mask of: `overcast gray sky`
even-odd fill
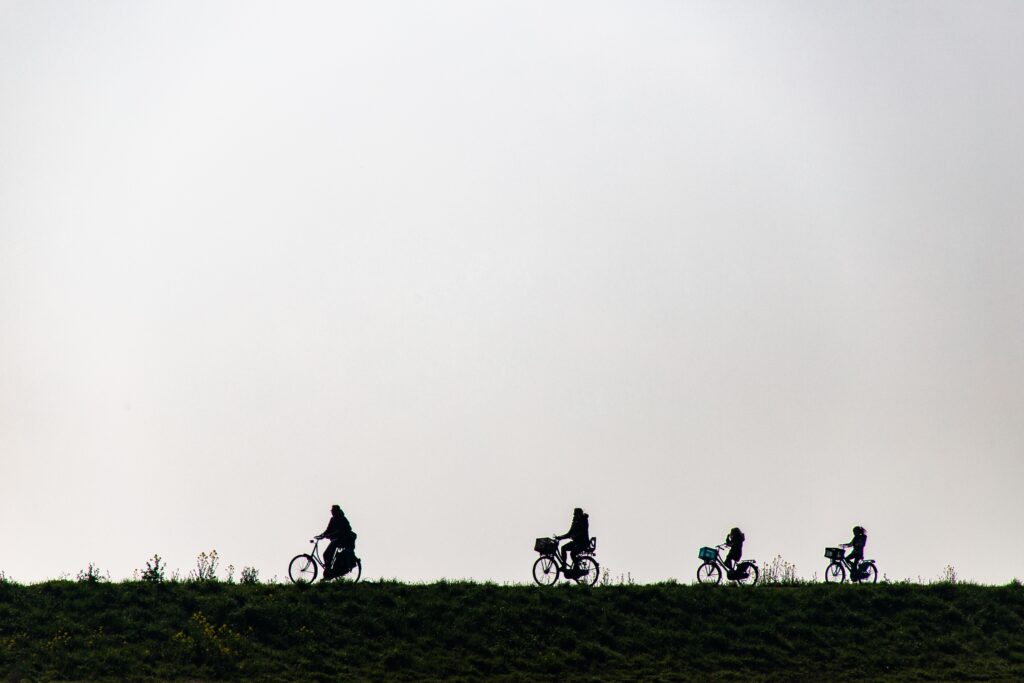
[[[7,2],[0,6],[0,570],[24,582],[75,573],[91,561],[121,579],[156,552],[187,573],[198,552],[216,547],[224,561],[281,577],[340,502],[356,528],[367,577],[529,581],[534,537],[567,530],[574,505],[588,509],[603,566],[642,581],[694,578],[698,546],[720,542],[733,524],[747,532],[747,554],[763,561],[782,554],[806,577],[823,573],[823,546],[848,541],[854,523],[869,529],[868,552],[890,578],[936,578],[949,563],[965,578],[996,583],[1023,576],[1021,481],[1024,476],[1024,84],[1024,4],[1017,2],[280,2]]]

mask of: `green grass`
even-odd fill
[[[782,681],[859,680],[1024,680],[1024,587],[990,587],[962,584],[849,586],[805,585],[752,588],[670,585],[543,588],[464,583],[409,585],[392,582],[311,586],[226,584],[221,582],[107,583],[55,581],[31,585],[0,583],[0,680],[341,680],[641,680]]]

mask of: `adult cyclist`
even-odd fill
[[[851,577],[859,577],[859,564],[864,558],[864,551],[867,541],[867,537],[866,530],[860,526],[853,527],[853,538],[850,543],[841,546],[852,548],[851,552],[846,556],[846,560],[851,563]]]
[[[731,570],[742,558],[745,536],[739,528],[733,527],[725,539],[725,545],[729,547],[729,552],[726,557],[724,562],[727,568]]]
[[[331,518],[325,531],[316,538],[327,538],[331,541],[323,553],[324,563],[324,574],[322,580],[327,581],[347,573],[351,568],[350,564],[355,565],[351,560],[354,556],[355,541],[357,536],[339,505],[335,504],[331,508]],[[331,571],[335,554],[339,551],[343,551],[339,561],[340,566]]]
[[[568,533],[554,537],[559,541],[566,539],[571,539],[561,549],[562,564],[567,564],[566,559],[567,554],[571,553],[574,563],[578,554],[587,550],[590,546],[589,523],[589,515],[584,512],[582,508],[576,507],[574,511],[571,526]]]

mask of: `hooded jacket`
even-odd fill
[[[578,516],[574,516],[571,526],[568,532],[559,538],[568,538],[578,545],[586,545],[590,543],[589,524],[589,516],[586,512]]]

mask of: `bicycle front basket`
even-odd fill
[[[699,559],[706,561],[714,561],[718,557],[718,553],[716,549],[709,547],[702,547],[699,552]]]
[[[825,557],[834,560],[838,560],[844,558],[844,550],[841,548],[830,547],[825,549]]]
[[[535,551],[543,555],[552,555],[556,553],[558,544],[554,539],[548,538],[538,538],[535,542]]]

